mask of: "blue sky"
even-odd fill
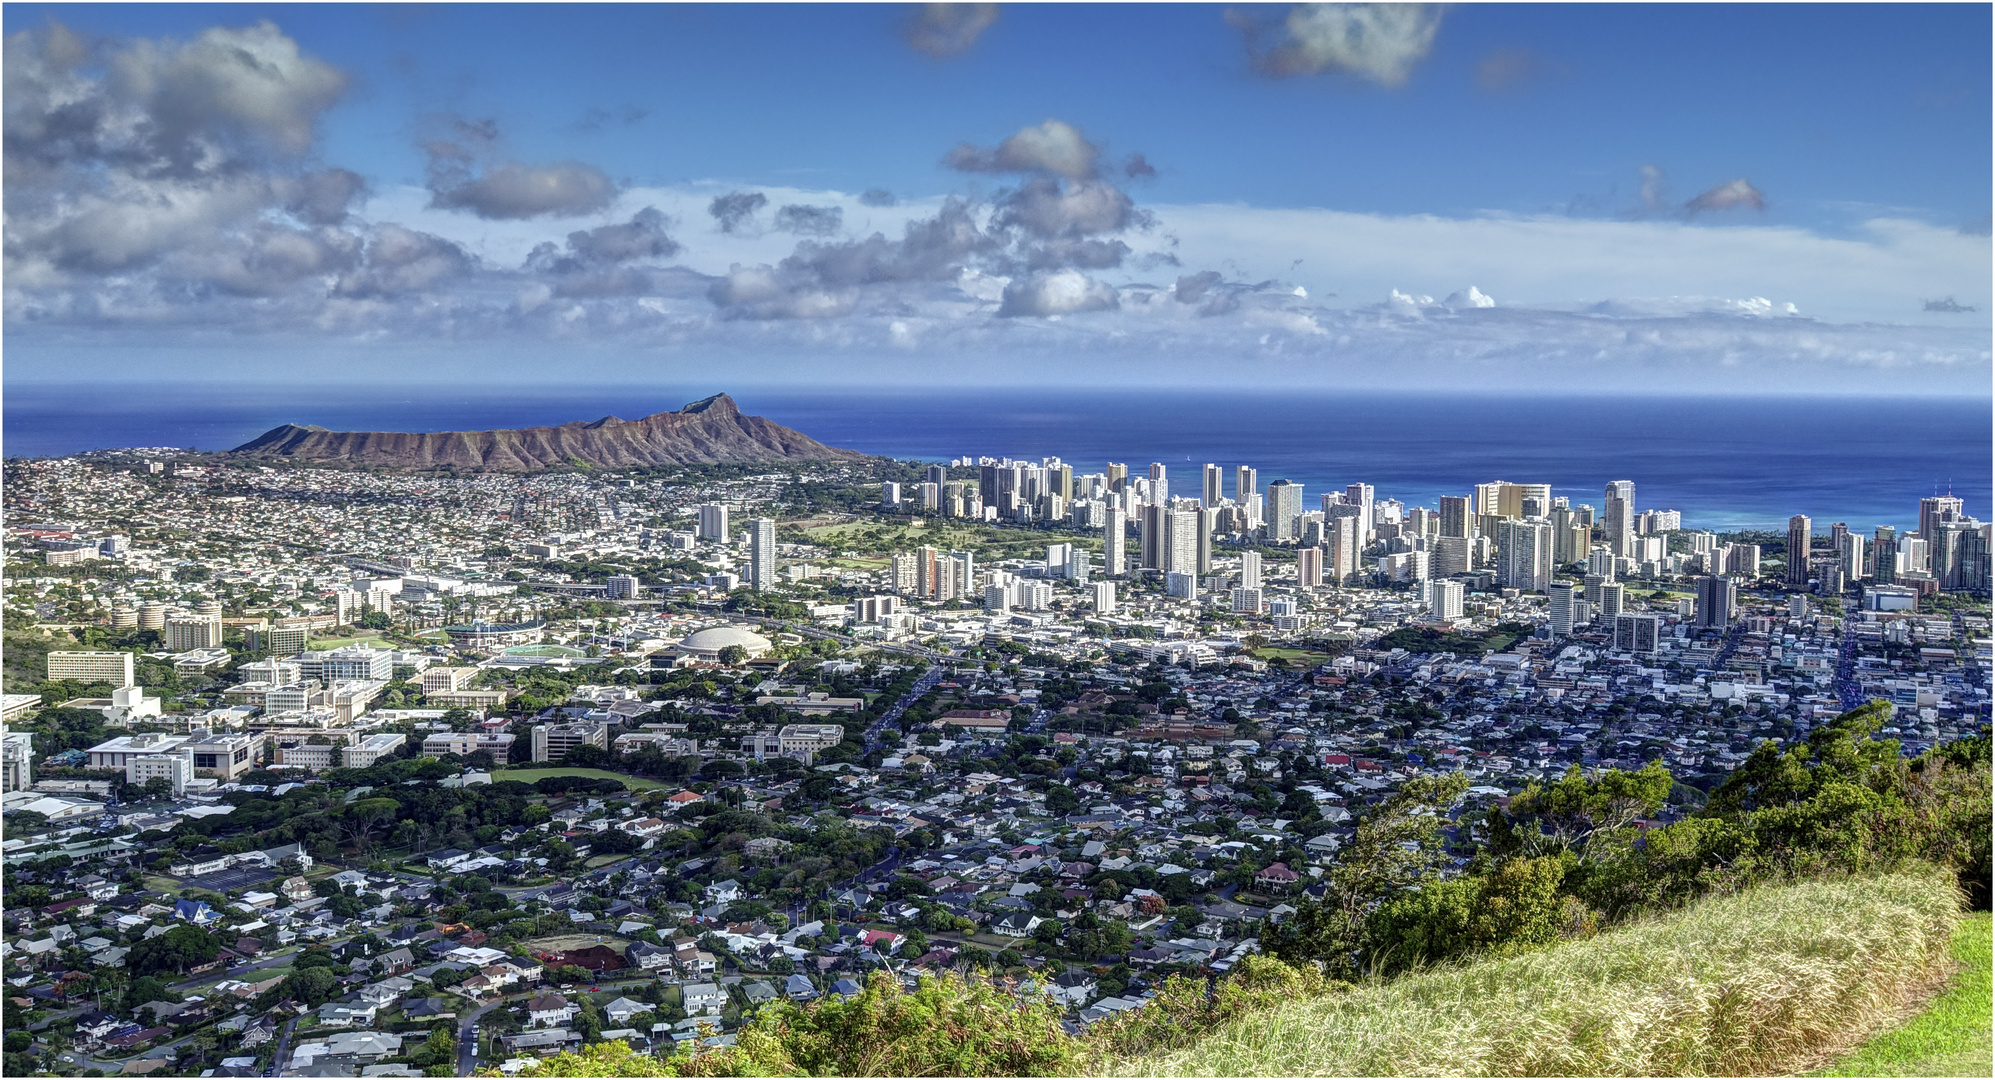
[[[1989,373],[1990,9],[1984,5],[1015,6],[995,10],[826,5],[7,5],[8,271],[5,336],[14,379],[57,380],[77,363],[177,377],[269,378],[269,350],[389,372],[419,357],[438,376],[544,380],[550,353],[576,378],[668,378],[688,366],[724,360],[748,383],[973,383],[1059,377],[1200,383],[1222,359],[1233,375],[1373,386],[1458,386],[1987,394]],[[725,224],[714,210],[733,194],[743,215]]]

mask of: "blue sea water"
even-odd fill
[[[1354,482],[1372,483],[1379,496],[1422,506],[1490,479],[1552,484],[1554,493],[1599,506],[1606,481],[1634,480],[1639,508],[1679,509],[1690,528],[1783,528],[1789,514],[1808,513],[1823,533],[1836,520],[1864,533],[1879,524],[1914,525],[1919,497],[1950,491],[1977,517],[1990,517],[1992,414],[1988,399],[1624,397],[1362,393],[1243,393],[960,389],[921,393],[784,390],[737,392],[738,405],[835,446],[926,461],[966,456],[1060,457],[1085,474],[1120,461],[1139,474],[1153,461],[1168,465],[1174,493],[1197,495],[1204,462],[1224,466],[1230,495],[1235,464],[1256,466],[1262,486],[1281,477],[1305,484],[1305,505],[1319,492]],[[615,415],[630,419],[677,407],[712,391],[647,387],[601,387],[474,394],[462,388],[399,386],[348,393],[129,386],[123,388],[7,386],[0,448],[7,456],[52,456],[110,447],[161,446],[227,450],[287,421],[342,430],[428,431],[530,426]]]

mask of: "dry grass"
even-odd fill
[[[1854,1044],[1897,1016],[1950,966],[1949,941],[1960,914],[1951,876],[1937,871],[1757,889],[1611,932],[1520,957],[1451,966],[1243,1017],[1188,1048],[1114,1062],[1107,1071],[1122,1075],[1195,1076],[1764,1075],[1796,1071]]]

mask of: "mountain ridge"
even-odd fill
[[[527,428],[416,433],[335,431],[316,425],[283,424],[228,452],[232,456],[417,469],[451,467],[493,471],[520,472],[567,466],[616,467],[686,464],[742,464],[802,460],[861,460],[869,455],[824,444],[763,417],[744,414],[730,396],[722,392],[691,403],[676,411],[662,411],[630,422],[614,416]]]

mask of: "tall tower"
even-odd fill
[[[1872,547],[1873,568],[1871,577],[1876,584],[1887,585],[1895,582],[1897,547],[1896,529],[1892,526],[1880,525],[1875,530]]]
[[[1105,520],[1103,532],[1104,576],[1117,577],[1125,572],[1126,513],[1123,509],[1111,507],[1105,511]]]
[[[1222,498],[1223,471],[1219,465],[1208,463],[1203,468],[1202,505],[1208,509],[1218,506]]]
[[[1697,586],[1696,618],[1698,627],[1711,628],[1724,628],[1730,625],[1736,603],[1736,585],[1730,577],[1715,575],[1698,579]]]
[[[1109,462],[1106,466],[1105,474],[1109,492],[1120,493],[1125,490],[1128,476],[1128,466],[1124,464]]]
[[[1550,629],[1554,640],[1564,639],[1571,635],[1574,622],[1575,600],[1575,587],[1569,582],[1560,581],[1551,583],[1549,590]]]
[[[1497,531],[1497,584],[1533,592],[1545,592],[1552,581],[1553,559],[1551,526],[1543,521],[1516,521],[1505,519],[1499,523]]]
[[[749,584],[752,589],[763,590],[772,586],[776,579],[776,554],[775,521],[767,517],[753,519],[750,524]]]
[[[1344,494],[1345,503],[1360,507],[1358,517],[1361,543],[1369,544],[1374,536],[1373,512],[1374,494],[1373,485],[1361,483],[1348,484]]]
[[[1937,531],[1937,527],[1944,523],[1962,520],[1964,505],[1960,498],[1949,496],[1921,498],[1919,506],[1919,520],[1918,535],[1930,544]]]
[[[1470,535],[1471,509],[1471,498],[1467,496],[1441,496],[1440,501],[1439,521],[1440,537],[1467,539]]]
[[[1270,484],[1267,491],[1266,516],[1269,540],[1278,543],[1294,539],[1297,518],[1301,515],[1303,486],[1282,478]]]
[[[1251,466],[1240,465],[1235,469],[1235,501],[1243,507],[1247,505],[1249,497],[1258,493],[1257,470]]]
[[[1635,534],[1634,521],[1634,508],[1635,493],[1633,481],[1612,481],[1605,486],[1605,510],[1602,518],[1608,544],[1615,556],[1628,556],[1632,554],[1631,543]]]
[[[1806,588],[1809,578],[1809,553],[1811,542],[1811,519],[1805,515],[1794,515],[1789,519],[1786,546],[1786,584],[1792,588]]]
[[[1323,582],[1324,550],[1320,547],[1307,547],[1299,550],[1297,563],[1298,585],[1304,587],[1320,586]],[[1256,562],[1258,563],[1258,555],[1254,555]]]

